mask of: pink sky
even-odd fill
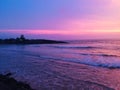
[[[0,36],[3,37],[16,36],[22,34],[29,36],[27,37],[36,38],[41,38],[60,39],[96,39],[94,38],[99,39],[109,38],[111,39],[120,38],[120,1],[118,0],[68,0],[64,1],[64,0],[59,1],[51,0],[52,1],[47,0],[46,2],[42,1],[44,0],[31,2],[27,0],[23,3],[27,3],[21,7],[18,7],[22,5],[21,4],[19,5],[20,2],[13,0],[14,1],[12,2],[4,2],[4,0],[3,0],[3,4],[5,4],[10,7],[0,7],[2,11],[1,10],[2,13],[0,17],[1,21],[0,22]],[[12,5],[13,2],[17,5],[16,6]],[[40,8],[39,2],[40,3],[42,3]],[[21,0],[22,4],[23,0]]]

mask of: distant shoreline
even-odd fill
[[[8,39],[0,39],[0,44],[57,44],[62,43],[66,43],[68,42],[54,40],[40,39],[27,39],[23,36],[25,35],[21,35],[18,39],[18,36],[16,39],[12,38]]]
[[[68,42],[60,41],[51,40],[39,39],[34,39],[21,41],[17,41],[14,39],[6,39],[4,40],[0,40],[0,44],[55,44],[66,43]]]

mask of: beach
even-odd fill
[[[105,72],[104,72],[106,76],[107,77],[100,76],[100,73],[103,73],[102,70],[98,70],[97,68],[93,67],[88,67],[90,66],[80,64],[64,62],[48,61],[43,61],[39,62],[39,68],[40,66],[39,71],[40,75],[34,75],[34,78],[31,78],[32,76],[28,79],[24,77],[24,79],[20,76],[19,75],[15,77],[14,75],[12,76],[16,78],[16,80],[21,81],[28,83],[36,90],[113,90],[115,89],[116,85],[112,85],[106,81],[103,82],[104,79],[106,79],[106,77],[113,78],[109,76],[112,74],[108,73],[110,72],[109,70]],[[23,90],[32,90],[28,88],[29,89],[20,89]],[[100,80],[95,80],[99,77]],[[9,88],[5,83],[4,86],[8,87]],[[116,88],[116,90],[119,89],[120,89],[120,88]],[[1,84],[3,82],[1,81],[0,81]],[[6,90],[8,89],[4,89],[2,90]],[[102,81],[99,81],[101,80],[102,78]],[[93,75],[90,74],[92,73]],[[40,80],[35,80],[38,79]],[[111,87],[106,87],[109,86]],[[19,90],[19,86],[18,89]],[[114,89],[112,89],[113,87]]]
[[[0,0],[0,90],[120,90],[120,0]]]
[[[12,75],[11,77],[15,78],[17,81],[21,81],[25,83],[30,85],[33,89],[38,90],[57,90],[55,89],[62,90],[120,90],[120,75],[119,62],[120,64],[118,44],[114,43],[106,44],[107,46],[103,45],[105,44],[97,41],[97,43],[96,44],[86,41],[85,43],[83,42],[79,44],[69,44],[41,45],[1,45],[0,50],[0,73],[4,75],[5,74],[10,72]],[[115,49],[117,47],[118,51]],[[107,49],[105,48],[103,47],[107,47]],[[111,50],[111,52],[107,52]],[[113,52],[115,53],[110,53]]]

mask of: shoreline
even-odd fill
[[[16,39],[12,38],[10,39],[0,39],[0,44],[26,44],[24,45],[31,44],[65,44],[69,42],[55,40],[39,39]]]
[[[88,79],[91,79],[90,75],[87,75],[87,79],[86,77],[85,79],[86,75],[84,75],[80,76],[82,75],[78,75],[83,73],[81,72],[80,74],[80,71],[84,70],[88,68],[90,68],[89,74],[90,72],[91,74],[93,70],[97,69],[96,67],[84,65],[85,64],[78,64],[69,62],[57,61],[50,60],[46,61],[43,61],[39,60],[41,61],[36,62],[38,61],[35,62],[33,62],[39,66],[40,73],[39,75],[31,76],[31,79],[28,74],[28,78],[25,79],[25,77],[18,78],[21,76],[17,75],[17,77],[15,74],[15,79],[20,81],[27,82],[29,83],[31,87],[37,90],[81,90],[79,89],[84,90],[116,90],[111,88],[113,87],[109,87],[109,85],[94,81],[94,80],[92,81]],[[79,76],[74,76],[77,75]],[[79,74],[77,74],[78,72]],[[25,76],[27,77],[27,75]],[[33,76],[33,80],[32,78]],[[24,78],[24,80],[22,79]]]
[[[86,90],[115,90],[113,89],[100,84],[92,82],[80,80],[75,80],[71,78],[68,79],[72,79],[70,81],[68,80],[69,81],[63,80],[63,83],[67,86],[65,87],[57,85],[52,85],[51,83],[51,88],[47,88],[43,86],[44,87],[40,87],[40,88],[36,90],[79,90],[79,89]],[[12,77],[10,77],[11,75],[11,73],[9,73],[5,75],[0,74],[0,90],[34,90],[36,89],[33,89],[27,84],[23,82],[19,81],[18,81]],[[77,86],[76,87],[72,87],[71,84],[72,83],[74,82],[73,86]]]

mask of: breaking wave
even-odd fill
[[[61,48],[66,49],[64,48],[69,49],[90,49],[99,48],[101,47],[97,47],[87,46],[53,46],[51,47],[57,48]]]
[[[109,57],[120,57],[120,56],[116,55],[104,54],[90,54],[80,53],[80,55],[89,56],[87,55],[92,56],[96,56]]]
[[[92,58],[92,56],[88,54],[88,56],[86,53],[85,57],[84,57],[81,59],[77,58],[79,59],[71,58],[66,58],[58,57],[50,56],[46,56],[40,55],[42,56],[36,55],[31,55],[29,56],[33,56],[43,60],[53,60],[57,61],[55,60],[62,61],[69,62],[81,64],[86,64],[87,65],[99,67],[110,68],[115,68],[113,69],[118,68],[120,68],[120,58],[116,57],[109,57],[113,55],[108,56],[110,55],[98,55],[99,59],[98,57],[97,60]]]

